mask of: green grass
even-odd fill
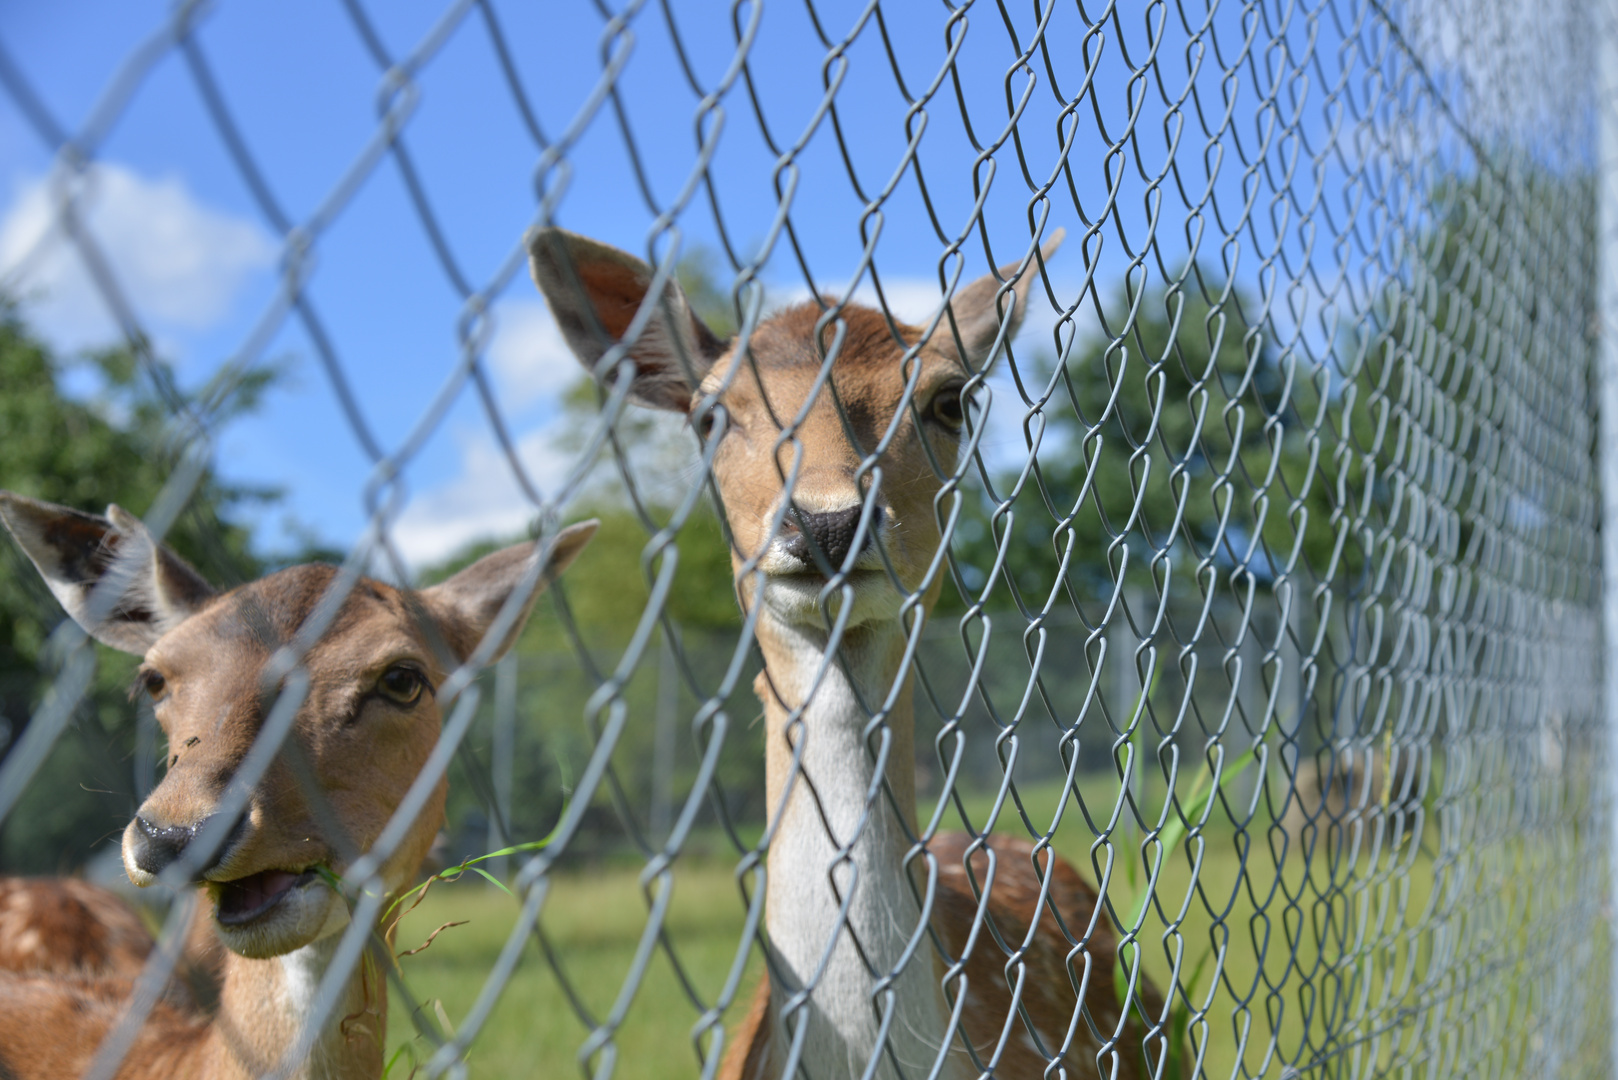
[[[396,944],[401,951],[416,947],[442,923],[467,919],[467,925],[445,929],[427,950],[399,961],[404,978],[436,1027],[436,1001],[452,1025],[459,1024],[478,995],[518,915],[517,901],[471,875],[456,883],[435,885],[421,905],[402,920]],[[542,922],[559,964],[580,1002],[598,1021],[609,1012],[631,967],[648,914],[634,869],[605,869],[557,876],[542,913]],[[577,1054],[590,1033],[531,937],[522,961],[468,1056],[472,1074],[478,1077],[583,1076]],[[666,928],[687,977],[705,1004],[717,999],[737,952],[745,908],[729,868],[710,863],[678,868]],[[691,1032],[702,1014],[686,995],[665,952],[657,949],[614,1041],[618,1058],[613,1076],[627,1079],[697,1077],[701,1068]],[[433,1045],[418,1034],[398,993],[390,996],[389,1055],[409,1043],[391,1077],[409,1076],[412,1057],[425,1060]],[[726,1016],[727,1029],[741,1017],[763,962],[754,952],[736,1002]]]
[[[1338,961],[1358,947],[1358,969],[1369,981],[1371,1014],[1386,1018],[1408,1001],[1426,963],[1426,935],[1415,933],[1432,887],[1428,856],[1404,850],[1397,858],[1411,858],[1408,874],[1391,872],[1389,852],[1379,857],[1376,874],[1362,853],[1355,880],[1367,883],[1325,902],[1328,880],[1317,854],[1310,888],[1300,859],[1289,857],[1278,882],[1265,835],[1254,837],[1244,863],[1228,823],[1205,838],[1197,892],[1183,847],[1164,861],[1141,934],[1146,972],[1162,988],[1171,980],[1173,947],[1181,948],[1181,979],[1188,979],[1206,954],[1192,996],[1199,1005],[1217,984],[1204,1026],[1192,1028],[1206,1046],[1206,1076],[1231,1076],[1239,1058],[1251,1076],[1280,1076],[1282,1062],[1308,1060],[1326,1048],[1319,1004],[1331,981],[1317,965]],[[468,920],[467,925],[444,930],[429,949],[400,961],[405,979],[435,1028],[440,1007],[451,1026],[459,1024],[476,998],[518,914],[517,901],[471,875],[458,883],[437,885],[400,926],[397,947],[410,950],[444,922]],[[559,964],[582,1005],[598,1021],[610,1011],[632,963],[648,914],[635,867],[559,874],[543,910],[542,922]],[[475,1077],[588,1076],[577,1055],[590,1033],[532,938],[521,963],[469,1055]],[[667,930],[697,994],[705,1004],[715,1000],[735,958],[745,912],[730,864],[709,860],[678,865]],[[691,1033],[701,1014],[682,989],[666,955],[658,949],[614,1039],[617,1058],[613,1075],[631,1080],[698,1076],[701,1067]],[[414,1054],[424,1060],[432,1045],[418,1034],[397,994],[390,1001],[389,1051],[409,1043],[391,1076],[406,1077]],[[1089,830],[1071,807],[1055,844],[1092,881],[1094,877]],[[1117,866],[1110,888],[1117,911],[1128,917],[1148,887],[1146,868]],[[726,1016],[727,1029],[739,1020],[762,965],[755,948],[737,1000]],[[1028,806],[1049,814],[1059,788],[1025,788]],[[1172,919],[1190,899],[1178,942],[1165,949],[1163,914]],[[1317,926],[1335,926],[1346,943],[1321,955]],[[1014,817],[1002,815],[1000,829],[1021,828]],[[1223,953],[1209,946],[1222,926]],[[981,815],[988,801],[973,799],[972,814]],[[1217,924],[1208,907],[1225,911]]]

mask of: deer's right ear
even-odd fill
[[[161,637],[206,604],[215,593],[205,580],[179,556],[156,542],[139,519],[114,505],[106,519],[0,490],[0,519],[27,555],[68,614],[93,638],[122,651],[142,655]],[[98,595],[98,587],[104,583],[108,593]]]
[[[948,326],[941,327],[944,349],[958,356],[967,370],[973,372],[983,370],[998,356],[1007,341],[1015,337],[1027,312],[1029,292],[1039,276],[1039,267],[1031,259],[1026,263],[1010,263],[1000,268],[997,275],[989,274],[960,289],[949,303],[959,343]],[[1065,230],[1057,227],[1041,249],[1041,260],[1050,261],[1065,238]],[[1001,297],[1002,282],[1015,276],[1020,268],[1022,273],[1006,297]],[[1001,312],[1002,304],[1008,307],[1003,318]]]
[[[441,583],[423,590],[420,596],[435,615],[450,647],[464,660],[477,647],[513,593],[528,574],[538,553],[537,545],[531,541],[500,550],[481,559]],[[505,653],[520,634],[539,595],[568,567],[594,536],[600,521],[592,519],[562,529],[550,542],[537,584],[526,594],[521,611],[495,652],[496,659]]]
[[[648,297],[655,272],[645,262],[617,249],[555,227],[535,231],[529,242],[531,272],[573,353],[584,367],[596,375],[595,366],[607,350],[622,341]],[[691,309],[680,286],[671,279],[654,303],[644,327],[626,350],[635,370],[630,394],[638,403],[651,407],[687,413],[696,387],[727,346]]]

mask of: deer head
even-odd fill
[[[156,543],[139,519],[112,505],[105,519],[0,491],[0,517],[73,619],[98,641],[143,657],[133,692],[149,695],[169,747],[166,772],[124,832],[122,850],[127,874],[138,885],[148,885],[184,855],[211,897],[218,936],[234,952],[253,959],[281,955],[335,932],[347,924],[347,907],[317,871],[341,873],[353,858],[372,847],[436,744],[442,719],[436,690],[476,647],[519,586],[532,585],[499,651],[508,648],[542,588],[576,557],[596,529],[593,521],[566,528],[545,546],[535,585],[534,542],[498,551],[436,586],[413,593],[361,577],[300,661],[309,683],[282,751],[251,790],[245,809],[207,852],[194,849],[255,740],[282,685],[268,667],[317,612],[339,570],[327,565],[297,565],[230,591],[218,592],[172,551]],[[435,794],[381,870],[389,889],[397,892],[415,872],[442,821],[445,787],[441,780]]]
[[[760,322],[744,344],[721,339],[697,317],[672,276],[653,296],[654,269],[628,253],[555,228],[540,230],[530,239],[531,270],[573,352],[585,368],[610,383],[627,367],[629,397],[641,405],[687,414],[704,442],[717,439],[712,470],[733,538],[732,557],[744,606],[762,599],[766,614],[787,625],[824,625],[820,601],[833,574],[852,589],[851,626],[896,618],[905,598],[924,586],[941,540],[934,500],[957,461],[968,410],[962,393],[1018,330],[1037,269],[1029,259],[959,289],[931,334],[859,304],[813,301],[787,308]],[[1041,251],[1049,259],[1063,238],[1060,229]],[[943,576],[933,573],[925,600],[934,600]],[[828,379],[819,380],[825,357],[835,354]],[[834,608],[844,602],[840,588],[826,597]],[[880,447],[873,468],[860,467]]]

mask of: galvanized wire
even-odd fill
[[[1593,37],[1607,29],[1578,3],[1179,0],[1099,8],[792,4],[820,79],[797,112],[774,95],[792,71],[755,56],[777,6],[600,5],[599,37],[528,48],[507,38],[493,0],[451,3],[409,50],[391,50],[366,4],[340,6],[375,70],[375,125],[310,214],[297,219],[263,168],[206,39],[210,5],[181,4],[127,56],[76,128],[53,115],[0,38],[0,85],[55,159],[54,210],[125,338],[173,409],[185,463],[144,519],[160,538],[217,452],[217,420],[176,393],[81,207],[83,183],[158,64],[178,57],[215,138],[281,246],[278,289],[220,369],[241,378],[288,323],[300,327],[372,473],[360,493],[368,525],[325,600],[330,613],[365,572],[411,580],[392,533],[409,496],[401,479],[463,396],[475,400],[543,540],[572,515],[602,458],[645,536],[642,560],[652,601],[605,657],[557,591],[556,615],[594,689],[582,712],[589,745],[549,846],[513,862],[516,903],[508,944],[452,1031],[424,1023],[428,1075],[477,1075],[479,1040],[521,963],[544,965],[577,1016],[575,1057],[586,1075],[611,1075],[653,962],[669,964],[692,1027],[690,1045],[662,1048],[660,1065],[709,1076],[746,1000],[745,964],[764,950],[763,891],[770,841],[733,819],[720,761],[748,728],[756,646],[751,618],[721,634],[692,632],[669,607],[682,537],[708,508],[713,445],[671,494],[633,443],[633,405],[610,352],[572,471],[549,491],[529,474],[486,362],[494,301],[525,268],[526,236],[500,237],[501,257],[477,266],[444,215],[410,130],[443,50],[475,37],[489,48],[533,152],[531,227],[595,225],[571,209],[583,139],[614,139],[634,180],[646,261],[671,275],[693,234],[715,236],[739,341],[763,319],[763,286],[819,295],[831,277],[888,309],[917,256],[883,239],[901,221],[925,237],[937,336],[951,334],[944,298],[987,269],[1024,262],[1036,314],[978,390],[966,453],[940,466],[948,559],[935,569],[954,606],[913,626],[906,664],[937,783],[922,786],[923,844],[941,827],[1010,834],[1065,851],[1099,890],[1126,971],[1151,975],[1167,999],[1154,1035],[1183,1039],[1199,1076],[1593,1076],[1606,1072],[1608,744],[1602,721],[1593,365],[1597,339]],[[441,384],[401,439],[382,437],[359,404],[364,388],[318,312],[313,265],[329,232],[391,168],[458,311]],[[457,756],[498,846],[514,840],[512,759],[525,696],[548,672],[513,655],[498,671],[492,763],[468,748],[498,628],[440,692],[448,713],[438,750],[374,850],[353,852],[346,882],[359,906],[281,1075],[294,1075],[367,947],[378,869]],[[596,850],[603,828],[635,855],[647,917],[610,1006],[589,1002],[547,905],[573,856]],[[697,977],[667,913],[703,826],[725,837],[739,888],[734,959],[717,985]],[[69,625],[40,707],[0,768],[0,816],[23,792],[89,686],[90,644]],[[636,140],[632,72],[643,36],[673,49],[689,100],[693,153],[677,161]],[[315,625],[276,658],[285,685],[217,820],[231,821],[286,742]],[[179,905],[93,1075],[113,1076],[173,967],[190,908]],[[661,773],[648,806],[624,733],[654,727],[665,759],[677,707],[692,737],[687,784]],[[530,65],[561,48],[596,52],[600,76],[564,103],[536,96]],[[727,132],[746,126],[772,162],[751,174],[725,155]],[[805,235],[832,230],[857,240],[853,263],[822,266]],[[851,196],[836,218],[799,205],[811,183]],[[1070,236],[1056,261],[1031,258],[1059,224]],[[885,143],[855,135],[872,109],[888,123]],[[766,216],[735,205],[742,185],[765,193]],[[393,980],[413,1014],[434,989]],[[649,672],[660,686],[651,710],[631,686]],[[1016,944],[986,934],[977,946],[1020,960]],[[1094,1075],[1104,1059],[1065,1060],[1067,1075]],[[879,474],[881,447],[861,448],[863,476]],[[718,40],[730,54],[717,66],[692,59]],[[335,829],[337,816],[312,782],[306,792]]]

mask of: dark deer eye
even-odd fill
[[[400,664],[392,666],[381,676],[377,688],[379,693],[394,703],[404,706],[410,706],[418,701],[427,685],[426,679],[420,670],[410,665]]]
[[[704,445],[709,441],[717,425],[722,407],[716,403],[696,415],[693,419],[693,425]]]
[[[154,701],[163,696],[166,690],[166,680],[160,672],[152,669],[147,669],[140,672],[137,677],[138,688],[142,690]]]
[[[714,435],[714,427],[718,422],[718,405],[711,405],[690,419],[697,431],[697,436],[705,443]]]
[[[952,431],[959,431],[965,423],[965,407],[962,396],[962,387],[958,385],[950,385],[939,391],[933,399],[930,408],[931,417]]]

